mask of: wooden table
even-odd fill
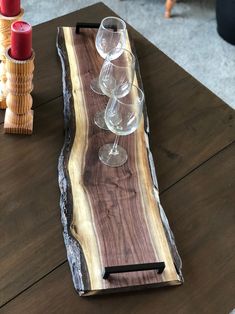
[[[234,249],[235,245],[234,226],[235,182],[234,178],[235,168],[234,158],[235,150],[235,112],[171,60],[132,28],[128,28],[134,38],[145,91],[151,130],[151,145],[157,170],[161,195],[161,200],[176,238],[176,242],[183,261],[183,271],[185,283],[182,287],[162,288],[145,291],[88,298],[80,298],[74,290],[64,248],[60,218],[59,193],[57,179],[57,161],[64,141],[63,126],[63,105],[60,61],[55,48],[56,27],[60,25],[73,26],[77,22],[99,22],[103,17],[115,14],[101,3],[34,27],[34,47],[37,57],[34,84],[34,107],[35,111],[34,134],[31,136],[3,135],[3,112],[1,112],[0,157],[1,184],[0,189],[0,208],[1,212],[0,227],[0,301],[2,306],[0,313],[58,313],[103,313],[139,313],[178,313],[182,314],[227,313],[235,307],[234,298]]]

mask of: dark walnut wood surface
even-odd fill
[[[63,75],[64,112],[66,129],[64,144],[60,157],[58,170],[61,195],[61,211],[64,230],[64,240],[72,273],[74,285],[80,295],[91,295],[112,292],[161,287],[167,285],[178,285],[182,283],[181,262],[170,227],[159,201],[159,197],[154,166],[149,148],[149,128],[146,107],[138,129],[133,134],[120,138],[121,145],[126,148],[128,155],[128,161],[121,167],[111,168],[106,166],[99,161],[98,154],[99,148],[105,144],[114,142],[114,134],[103,130],[97,127],[94,122],[95,114],[105,108],[108,98],[93,93],[90,88],[90,83],[93,78],[98,77],[103,61],[97,52],[95,45],[97,29],[83,28],[77,35],[74,27],[63,27],[58,29],[57,46],[62,65]],[[103,279],[103,274],[105,267],[135,265],[162,262],[166,265],[164,270],[160,275],[156,270],[112,274],[109,278]],[[133,84],[143,87],[137,63]],[[126,48],[134,52],[134,44],[130,40],[127,32]]]
[[[0,313],[107,313],[201,313],[229,313],[234,307],[234,284],[233,275],[235,255],[234,220],[235,186],[233,174],[235,170],[234,160],[235,116],[234,111],[177,65],[133,29],[128,28],[134,39],[144,86],[151,131],[150,141],[158,176],[161,200],[172,227],[183,262],[184,285],[176,288],[165,288],[85,299],[80,298],[74,290],[67,262],[61,230],[57,168],[58,158],[64,139],[63,107],[61,73],[61,68],[55,45],[57,26],[74,26],[76,22],[99,22],[103,17],[115,14],[102,4],[98,4],[34,27],[34,47],[36,54],[36,64],[34,84],[34,134],[30,137],[3,135],[3,123],[0,130],[0,171],[1,175],[0,196],[1,217],[0,222],[0,298],[1,306]]]

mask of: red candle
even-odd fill
[[[20,0],[0,0],[1,14],[5,16],[10,17],[17,16],[20,12]]]
[[[25,60],[29,59],[32,55],[32,29],[31,25],[26,22],[22,21],[15,21],[11,26],[11,51],[10,53],[11,57],[17,60]]]

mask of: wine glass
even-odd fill
[[[107,144],[101,147],[99,151],[99,159],[106,165],[113,167],[117,167],[123,165],[127,161],[128,157],[126,150],[122,147],[118,145],[120,135],[127,135],[133,133],[137,129],[140,122],[142,116],[144,97],[144,93],[138,86],[132,85],[130,89],[128,94],[122,97],[119,97],[119,89],[123,87],[120,86],[114,91],[107,105],[105,113],[105,118],[106,124],[110,131],[116,134],[114,144]]]
[[[95,42],[96,48],[101,57],[104,59],[110,50],[114,48],[120,48],[116,52],[116,56],[113,56],[114,58],[119,56],[122,53],[121,48],[125,48],[126,42],[126,26],[125,22],[121,19],[116,17],[107,17],[102,20],[99,28],[97,33]],[[90,87],[95,93],[102,94],[102,92],[99,86],[99,81],[97,77],[91,81]]]
[[[133,81],[135,70],[135,56],[129,50],[125,49],[121,49],[122,50],[118,57],[116,57],[119,52],[121,48],[113,48],[107,55],[104,62],[100,72],[99,79],[99,85],[104,95],[111,97],[113,90],[119,87],[116,92],[116,97],[122,97],[128,93]],[[100,128],[108,130],[105,121],[104,116],[105,110],[96,113],[94,119],[95,124]]]

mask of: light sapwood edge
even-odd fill
[[[67,256],[72,275],[74,286],[76,290],[81,296],[84,294],[85,286],[89,291],[90,287],[90,284],[85,260],[82,248],[79,242],[75,240],[71,232],[70,228],[72,220],[72,208],[73,206],[71,194],[71,183],[69,178],[67,165],[74,138],[72,127],[75,123],[72,112],[73,108],[71,103],[72,101],[71,89],[68,85],[70,80],[68,59],[65,44],[63,37],[63,29],[58,26],[56,44],[59,57],[61,61],[62,69],[62,78],[64,97],[64,108],[65,140],[59,157],[58,166],[58,181],[61,194],[60,201],[61,215],[61,219],[64,230],[63,235],[67,253]]]
[[[99,280],[102,278],[102,266],[100,260],[99,246],[93,221],[92,213],[93,213],[90,203],[90,199],[83,178],[88,140],[88,118],[85,97],[83,93],[83,83],[80,77],[80,65],[76,55],[75,49],[73,43],[73,29],[68,27],[63,28],[65,39],[65,43],[68,56],[71,79],[71,86],[73,101],[74,101],[75,133],[73,144],[71,148],[70,157],[68,161],[68,169],[72,188],[73,202],[73,216],[70,228],[73,235],[79,242],[83,249],[84,258],[85,258],[89,275],[91,290],[95,287],[102,289],[104,282]],[[86,220],[86,227],[81,227]],[[79,118],[81,117],[86,117],[83,119]],[[83,152],[79,154],[76,152]],[[79,228],[74,228],[75,226]]]

